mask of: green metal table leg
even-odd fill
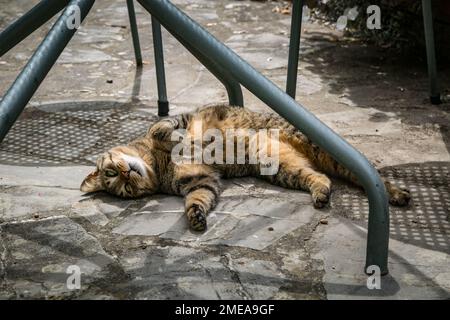
[[[286,92],[295,100],[297,83],[298,67],[299,54],[301,31],[302,22],[303,6],[303,0],[292,0],[292,14],[291,29],[289,51],[289,57],[288,64],[287,77]]]
[[[292,124],[304,133],[346,167],[351,169],[365,189],[369,199],[369,220],[367,246],[366,267],[373,265],[379,266],[382,274],[388,274],[389,212],[386,190],[379,175],[366,158],[343,139],[288,95],[244,61],[230,49],[215,38],[197,23],[182,12],[168,0],[137,0],[149,13],[157,18],[164,27],[171,33],[178,36],[195,49],[210,57],[214,57],[215,63],[229,72],[231,76]]]
[[[424,25],[426,45],[427,54],[427,58],[430,88],[430,100],[432,104],[441,104],[440,94],[438,88],[435,48],[435,44],[433,26],[433,22],[432,7],[431,0],[422,0],[422,5]]]
[[[128,0],[126,1],[127,5],[129,18],[133,44],[135,55],[136,65],[138,66],[142,66],[142,57],[139,38],[138,29],[137,25],[136,20],[135,10],[133,0]]]
[[[0,33],[0,57],[4,55],[8,51],[49,20],[57,13],[63,9],[69,2],[69,0],[42,0],[28,12],[15,21]]]
[[[153,43],[156,74],[157,81],[158,97],[158,116],[168,116],[169,110],[169,104],[167,98],[167,93],[165,77],[164,57],[163,48],[162,36],[161,31],[161,27],[159,21],[152,16],[151,20],[152,26]]]
[[[47,35],[28,62],[13,84],[3,97],[0,103],[0,142],[3,140],[7,133],[27,104],[74,34],[77,30],[68,28],[67,21],[73,21],[73,16],[72,6],[79,6],[82,22],[96,0],[72,0],[69,5],[55,23]]]

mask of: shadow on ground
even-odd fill
[[[309,53],[307,49],[300,59],[308,63],[305,69],[320,76],[328,81],[328,92],[348,100],[351,107],[374,108],[381,111],[369,120],[376,122],[381,122],[390,120],[383,112],[395,113],[395,118],[400,119],[403,123],[417,127],[433,126],[438,127],[448,151],[450,154],[450,103],[448,98],[450,87],[450,59],[441,59],[438,63],[438,72],[440,88],[444,98],[444,103],[438,106],[434,106],[429,103],[428,80],[425,52],[421,55],[414,55],[406,53],[400,53],[364,44],[342,40],[327,33],[317,32],[308,32],[308,42],[313,48],[321,44],[321,48]]]
[[[178,246],[172,247],[173,243],[161,241],[158,245],[131,245],[122,239],[117,240],[121,245],[121,251],[115,251],[120,256],[115,259],[102,249],[94,238],[90,236],[77,224],[64,217],[56,217],[53,219],[24,224],[7,224],[0,227],[2,239],[8,246],[6,257],[8,261],[2,270],[7,274],[7,281],[16,285],[26,281],[28,289],[20,298],[28,298],[31,293],[33,298],[72,298],[93,295],[126,299],[146,298],[171,299],[225,299],[230,298],[255,299],[279,290],[298,295],[320,294],[323,285],[311,276],[303,279],[292,279],[276,271],[272,262],[261,260],[248,260],[222,246],[195,248]],[[383,278],[383,290],[373,291],[362,285],[335,283],[327,283],[328,288],[333,292],[349,292],[359,296],[376,297],[389,297],[398,292],[399,286],[394,278],[388,276]],[[65,271],[66,267],[72,264],[83,265],[82,288],[79,292],[60,288],[69,277]],[[23,250],[28,250],[36,248],[36,254],[17,259]],[[104,246],[106,250],[114,250],[114,239]],[[66,228],[56,233],[49,233],[62,223]],[[35,284],[43,292],[39,294],[32,291]],[[269,252],[262,255],[272,257],[278,253]],[[260,268],[253,264],[261,264]]]
[[[450,178],[450,162],[428,162],[426,163],[408,164],[384,168],[380,170],[382,175],[392,182],[411,191],[412,200],[409,206],[404,208],[390,206],[390,234],[391,238],[420,247],[446,253],[450,252],[450,188],[448,182]],[[361,191],[351,187],[344,187],[336,190],[332,197],[332,205],[339,214],[352,220],[359,224],[366,225],[369,209],[367,198]]]

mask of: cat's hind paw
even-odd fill
[[[399,206],[399,207],[403,206],[407,206],[409,204],[411,197],[410,193],[408,189],[400,188],[394,188],[396,189],[392,190],[389,196],[389,203],[394,206]]]
[[[207,226],[206,214],[198,207],[194,206],[196,207],[192,207],[188,213],[188,218],[190,226],[191,229],[195,231],[202,231],[206,230]]]

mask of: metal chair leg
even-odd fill
[[[136,65],[138,66],[142,66],[142,57],[139,38],[138,29],[136,21],[136,17],[135,12],[133,0],[127,0],[127,5],[129,18],[130,22],[130,26],[132,37],[133,44],[135,55]]]
[[[292,14],[291,29],[289,51],[289,55],[287,75],[286,93],[290,95],[294,100],[296,95],[296,87],[297,83],[298,67],[299,53],[301,32],[303,9],[304,0],[292,0]]]
[[[152,16],[152,29],[154,52],[155,66],[156,72],[158,95],[158,115],[162,117],[164,116],[168,116],[169,110],[169,104],[167,98],[167,93],[165,77],[164,57],[161,31],[161,27],[159,21]]]
[[[68,43],[76,31],[76,28],[70,29],[67,25],[67,21],[72,20],[72,13],[69,6],[76,6],[80,7],[81,21],[85,18],[95,1],[96,0],[72,0],[67,8],[57,20],[47,35],[28,62],[13,84],[3,97],[0,103],[0,142],[2,141],[33,95]]]
[[[69,0],[42,0],[30,10],[15,21],[0,33],[0,57],[4,55],[8,51],[49,20],[69,3]]]
[[[432,104],[441,104],[440,94],[438,89],[437,70],[436,65],[435,44],[433,26],[433,18],[432,11],[431,0],[422,0],[422,5],[424,25],[426,45],[427,55],[428,70],[429,76],[430,96],[430,100]]]

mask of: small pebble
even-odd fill
[[[274,228],[273,227],[269,227],[268,230],[270,231],[274,231]]]
[[[318,222],[320,222],[320,224],[324,224],[327,225],[328,224],[328,220],[326,219],[322,219]]]
[[[36,219],[37,219],[41,216],[37,213],[36,213],[32,216]]]
[[[110,79],[109,78],[106,82],[110,84],[114,83],[112,82],[114,81]]]

